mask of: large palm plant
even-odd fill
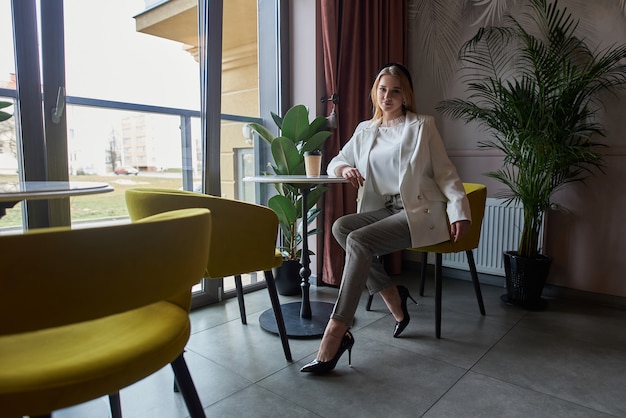
[[[549,209],[553,193],[567,183],[583,180],[596,169],[603,169],[603,160],[595,138],[603,134],[603,127],[599,120],[602,93],[626,86],[626,44],[600,50],[589,47],[584,39],[577,37],[578,23],[566,9],[560,9],[557,1],[531,0],[529,17],[534,26],[533,30],[525,28],[517,19],[509,15],[505,19],[506,26],[480,28],[475,36],[462,46],[460,56],[469,94],[468,99],[455,99],[442,101],[437,108],[446,115],[469,122],[476,122],[490,131],[492,139],[479,143],[484,147],[498,149],[504,153],[502,168],[486,174],[504,183],[508,189],[504,196],[511,202],[518,201],[523,205],[524,221],[518,252],[520,256],[533,257],[539,254],[540,229],[545,211]]]

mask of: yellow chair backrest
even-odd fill
[[[276,242],[278,231],[278,218],[272,210],[266,207],[241,201],[185,191],[162,189],[137,188],[127,190],[125,195],[127,207],[131,220],[136,220],[166,211],[184,208],[209,208],[213,222],[210,247],[211,251],[207,265],[208,278],[218,278],[270,269],[276,265]]]
[[[482,224],[484,216],[487,193],[487,189],[485,185],[472,183],[463,183],[469,202],[471,211],[472,221],[469,232],[457,242],[449,241],[429,246],[417,248],[410,248],[413,250],[423,252],[446,253],[451,253],[470,250],[477,248],[479,244]]]
[[[207,209],[189,209],[159,215],[131,224],[71,230],[66,228],[41,229],[22,235],[7,235],[0,238],[0,335],[31,331],[91,320],[134,309],[163,300],[171,300],[188,309],[191,287],[202,278],[209,251],[208,237],[211,231],[211,215]]]

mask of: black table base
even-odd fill
[[[300,317],[301,301],[280,305],[283,315],[288,336],[294,338],[316,338],[322,336],[325,328],[329,320],[334,304],[323,302],[310,302],[311,308],[313,314],[311,319],[305,319]],[[262,313],[259,319],[260,325],[263,329],[274,334],[278,334],[278,329],[272,309],[269,309]]]

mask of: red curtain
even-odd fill
[[[370,89],[379,68],[387,62],[396,62],[405,63],[407,55],[407,8],[408,0],[321,0],[321,14],[327,98],[336,95],[338,99],[335,109],[337,124],[334,134],[326,141],[324,165],[333,157],[350,138],[355,128],[360,121],[371,118],[372,112]],[[344,257],[343,251],[332,236],[331,227],[334,221],[342,215],[356,212],[356,189],[347,185],[330,185],[324,196],[323,243],[322,256],[318,258],[322,273],[322,282],[337,286],[341,280]],[[328,112],[332,111],[333,103],[328,101]]]

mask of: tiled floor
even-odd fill
[[[327,376],[316,376],[300,373],[299,368],[314,357],[320,340],[290,339],[294,363],[285,361],[278,337],[259,328],[258,316],[271,305],[265,289],[246,295],[248,325],[241,325],[236,299],[192,312],[193,332],[185,355],[208,417],[568,417],[626,417],[626,310],[600,306],[596,303],[551,301],[545,311],[531,312],[501,305],[499,297],[504,291],[501,287],[482,285],[487,315],[481,317],[470,282],[444,279],[442,337],[439,341],[434,336],[434,304],[432,282],[428,282],[425,297],[418,297],[415,273],[398,276],[398,282],[408,286],[420,305],[409,305],[412,321],[400,339],[391,338],[394,322],[379,297],[375,297],[371,312],[365,312],[365,292],[353,328],[356,343],[352,353],[352,368],[348,367],[347,353],[341,358],[335,371]],[[181,395],[172,392],[172,371],[166,368],[121,392],[124,417],[167,418],[188,417]],[[107,398],[102,398],[53,414],[54,418],[96,418],[109,416]],[[311,287],[311,300],[334,301],[337,289]],[[281,297],[282,302],[296,301],[296,297]]]

